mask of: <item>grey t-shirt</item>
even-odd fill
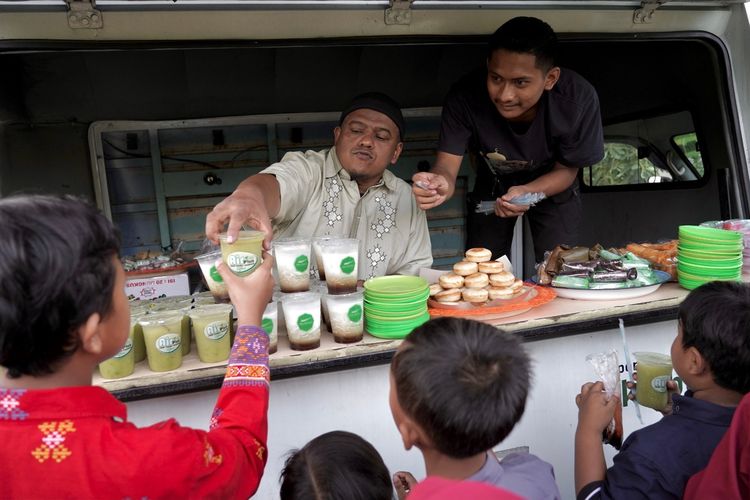
[[[465,480],[488,483],[508,490],[530,500],[559,500],[561,497],[555,480],[553,468],[550,464],[529,453],[512,453],[505,456],[500,462],[492,453],[488,453],[484,466],[476,473]]]
[[[486,69],[481,68],[468,74],[454,84],[445,100],[442,112],[439,151],[463,156],[467,151],[474,156],[478,166],[474,193],[500,196],[511,186],[527,183],[550,171],[556,162],[568,167],[586,167],[603,159],[603,134],[598,97],[593,87],[581,76],[569,69],[562,68],[559,80],[552,89],[543,93],[534,119],[522,130],[515,128],[500,115],[488,94],[486,84]],[[491,193],[496,175],[502,185],[502,192]]]

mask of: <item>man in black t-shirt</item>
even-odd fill
[[[489,39],[486,67],[468,74],[454,84],[444,102],[437,159],[430,172],[419,172],[413,176],[413,191],[420,206],[425,210],[439,205],[452,196],[463,156],[468,150],[477,168],[477,178],[469,203],[467,247],[485,247],[491,249],[495,258],[509,253],[516,219],[520,215],[527,215],[534,240],[535,259],[541,262],[544,252],[561,243],[576,245],[582,212],[577,179],[578,169],[594,164],[603,158],[603,136],[598,98],[593,87],[577,73],[553,65],[557,39],[550,26],[539,19],[528,17],[517,17],[503,24]],[[530,193],[544,193],[546,199],[533,206],[518,203],[514,198]],[[478,201],[494,201],[494,213],[484,214],[474,212]]]

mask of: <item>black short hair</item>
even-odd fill
[[[715,281],[704,284],[693,290],[680,305],[678,315],[682,331],[682,342],[683,348],[695,347],[708,364],[715,381],[721,387],[744,394],[750,391],[750,284],[724,281]]]
[[[394,494],[389,472],[377,450],[367,441],[358,435],[344,431],[332,431],[314,438],[301,449],[294,452],[287,459],[280,478],[281,483],[280,496],[281,500],[390,500]]]
[[[530,360],[517,337],[484,323],[459,318],[437,318],[429,321],[412,331],[392,360],[391,368],[398,400],[403,411],[409,416],[428,434],[439,451],[453,458],[466,458],[489,449],[505,439],[523,414],[531,379]]]
[[[80,345],[74,332],[95,312],[105,316],[110,312],[116,272],[111,259],[118,254],[120,241],[118,231],[97,209],[84,200],[70,196],[18,195],[0,199],[0,335],[0,365],[6,368],[8,377],[15,378],[25,375],[38,376],[53,373],[58,363],[74,352]]]
[[[536,58],[536,67],[545,72],[554,67],[557,54],[557,36],[549,24],[537,18],[531,17],[515,17],[499,27],[489,39],[486,58],[490,59],[494,51],[504,49],[512,52],[533,54]]]

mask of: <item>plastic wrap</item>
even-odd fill
[[[608,399],[615,397],[619,400],[620,394],[620,386],[619,363],[617,353],[614,349],[604,352],[587,355],[586,359],[593,367],[598,378],[603,382],[605,391]],[[622,422],[622,406],[618,403],[616,407],[615,414],[612,420],[608,426],[603,432],[602,438],[604,443],[612,445],[614,448],[619,450],[622,444],[623,431]]]

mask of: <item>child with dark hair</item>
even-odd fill
[[[102,388],[91,386],[93,371],[100,362],[115,355],[127,341],[129,330],[129,304],[124,290],[125,274],[118,258],[120,239],[112,223],[88,203],[76,198],[35,195],[0,198],[0,426],[0,469],[6,471],[0,484],[0,498],[246,498],[257,489],[266,461],[268,386],[268,338],[258,325],[273,289],[270,255],[252,275],[238,279],[221,264],[216,267],[226,282],[240,322],[224,380],[208,431],[182,427],[173,419],[140,429],[127,421],[126,407]]]
[[[678,332],[671,348],[672,363],[675,371],[689,389],[683,397],[674,393],[661,421],[630,434],[615,458],[613,466],[607,470],[601,444],[601,433],[612,417],[619,398],[606,399],[601,382],[585,384],[576,399],[579,409],[579,421],[576,433],[575,470],[576,490],[579,498],[607,498],[648,499],[682,498],[688,479],[707,465],[713,451],[730,425],[735,408],[750,387],[750,285],[731,282],[710,282],[692,291],[680,305],[678,315]]]
[[[391,366],[390,404],[394,420],[407,450],[415,445],[422,452],[428,476],[490,483],[527,498],[536,499],[552,499],[560,497],[551,465],[528,453],[513,453],[498,461],[491,449],[507,437],[523,414],[531,381],[530,361],[518,338],[485,323],[455,318],[438,318],[427,322],[410,333],[395,354]],[[394,476],[394,484],[401,498],[415,482],[411,474],[400,472]]]
[[[390,500],[393,495],[389,472],[377,450],[367,441],[355,434],[343,431],[332,431],[316,437],[299,450],[290,455],[281,474],[281,483],[280,498],[284,500]]]

